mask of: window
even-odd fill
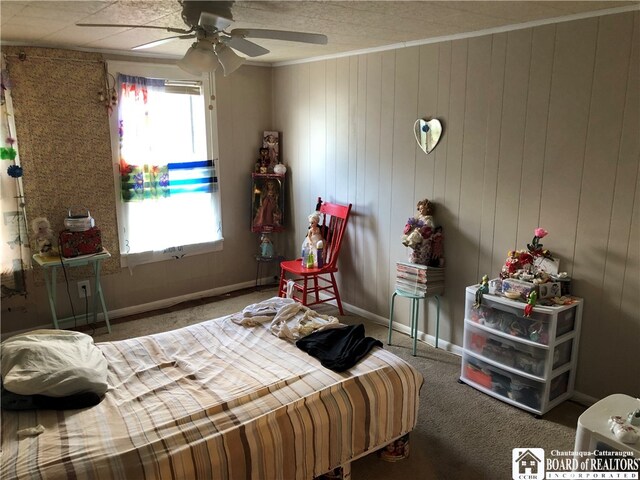
[[[115,165],[119,241],[124,267],[222,249],[222,239],[217,170],[217,140],[215,116],[209,108],[208,98],[212,98],[213,78],[193,78],[174,67],[113,62],[108,65],[118,93],[118,104],[111,114],[111,134]]]

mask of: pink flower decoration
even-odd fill
[[[431,237],[432,233],[432,228],[428,226],[423,226],[420,231],[421,235],[422,235],[423,239],[427,239]]]
[[[407,223],[404,228],[403,234],[408,234],[411,230],[412,227],[411,226],[409,223]]]
[[[548,233],[549,232],[542,228],[536,228],[534,232],[534,235],[539,238],[544,238]]]
[[[533,258],[531,254],[527,252],[521,251],[523,252],[519,252],[518,259],[519,265],[520,263],[520,268],[525,265],[529,264],[533,264]]]

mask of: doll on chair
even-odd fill
[[[318,265],[317,257],[318,258],[318,242],[325,242],[319,225],[320,221],[320,215],[317,211],[308,216],[309,228],[302,245],[302,251],[307,252],[307,256],[313,258],[313,267]],[[320,243],[320,249],[324,243]]]

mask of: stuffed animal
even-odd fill
[[[38,251],[41,255],[48,256],[56,255],[53,249],[53,234],[48,220],[44,217],[37,217],[32,222],[33,238],[36,244]]]

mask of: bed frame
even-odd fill
[[[321,366],[319,361],[296,348],[294,344],[273,335],[266,325],[239,326],[227,316],[168,332],[125,340],[97,344],[109,364],[108,380],[110,387],[100,405],[80,410],[37,410],[2,413],[0,478],[57,478],[164,479],[168,478],[239,479],[312,479],[341,466],[348,477],[350,461],[381,448],[414,428],[423,376],[412,366],[386,350],[376,347],[348,372],[336,373]],[[40,425],[45,429],[40,435],[20,437],[17,432]]]

